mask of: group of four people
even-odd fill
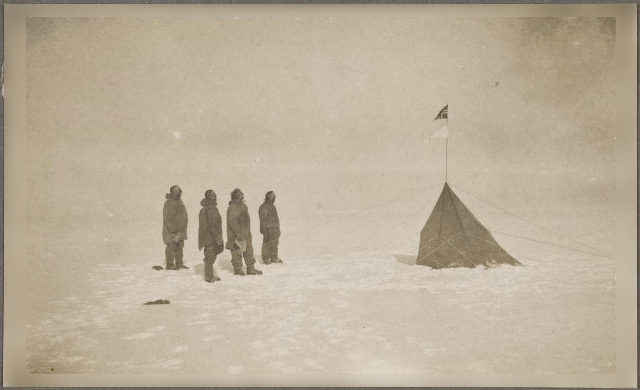
[[[231,198],[227,212],[227,242],[225,247],[222,232],[222,219],[217,208],[217,194],[212,190],[207,190],[200,204],[198,246],[200,251],[204,249],[205,281],[210,282],[220,281],[213,267],[218,254],[222,253],[225,248],[231,251],[231,261],[235,275],[262,275],[261,271],[255,268],[255,259],[253,253],[252,239],[248,209],[244,201],[244,195],[241,190],[236,188],[231,193]],[[166,195],[163,213],[163,240],[166,246],[165,250],[166,270],[176,270],[189,268],[183,264],[183,254],[184,242],[187,238],[187,231],[188,219],[186,207],[181,199],[182,189],[175,184]],[[283,262],[278,258],[278,248],[280,233],[280,226],[277,211],[274,204],[276,197],[273,191],[266,192],[264,203],[259,207],[260,231],[263,236],[262,253],[262,262],[266,264]],[[243,258],[246,265],[246,274],[243,268]]]

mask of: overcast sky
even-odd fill
[[[513,207],[525,194],[527,203],[555,197],[559,202],[613,202],[615,150],[614,69],[615,27],[614,18],[429,18],[293,19],[35,18],[28,21],[27,74],[29,212],[41,222],[62,216],[98,216],[115,213],[156,216],[170,185],[179,184],[195,207],[207,188],[215,188],[223,205],[234,187],[242,187],[256,209],[267,190],[275,190],[293,209],[372,205],[408,190],[443,184],[445,140],[429,138],[437,112],[449,103],[449,182],[494,199],[500,194]]]

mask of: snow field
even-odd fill
[[[118,266],[103,264],[87,272],[85,284],[93,287],[84,294],[49,303],[50,312],[28,326],[28,372],[37,373],[419,373],[612,373],[615,369],[615,327],[614,264],[607,260],[579,256],[529,259],[523,267],[504,266],[491,269],[437,269],[412,265],[413,256],[373,252],[354,252],[349,254],[286,259],[283,265],[259,265],[265,275],[234,277],[226,251],[215,264],[222,281],[211,284],[203,282],[203,264],[187,263],[192,269],[180,271],[152,271],[153,263]],[[141,305],[157,299],[170,299],[169,305]]]

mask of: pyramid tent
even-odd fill
[[[487,267],[495,266],[501,264],[520,265],[519,262],[502,249],[490,233],[475,217],[456,195],[446,182],[439,198],[421,233],[420,244],[416,264],[437,268],[465,267],[472,268],[481,265]]]

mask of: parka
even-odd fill
[[[163,241],[166,245],[174,242],[174,234],[179,234],[179,240],[187,240],[187,233],[188,217],[186,208],[183,202],[179,197],[175,197],[168,193],[165,197],[167,199],[164,204],[163,215],[163,228],[162,233]]]
[[[279,219],[276,207],[272,202],[266,200],[259,208],[260,227],[260,231],[263,235],[267,235],[271,238],[276,238],[280,236],[280,228]]]
[[[252,238],[250,230],[250,219],[247,206],[245,204],[242,200],[230,200],[227,212],[227,240],[226,249],[234,250],[235,239],[242,239],[250,242]]]
[[[217,204],[214,200],[207,198],[203,198],[200,203],[202,207],[199,214],[199,226],[198,247],[201,249],[214,244],[214,243],[223,243],[222,228],[222,221],[221,216],[217,208]]]

